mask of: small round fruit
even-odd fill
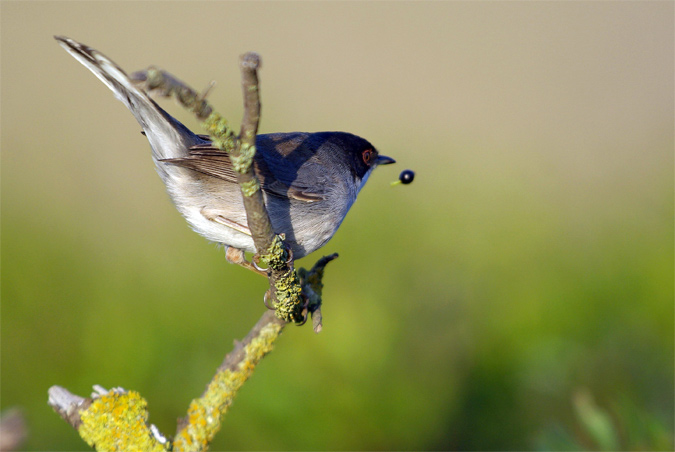
[[[402,184],[409,184],[413,182],[415,175],[415,173],[411,170],[405,170],[400,173],[399,180]]]

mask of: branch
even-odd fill
[[[266,311],[242,342],[235,342],[234,350],[227,355],[201,397],[192,401],[189,406],[187,416],[179,422],[179,427],[172,445],[153,425],[148,424],[147,402],[136,392],[115,388],[108,391],[96,385],[91,398],[85,398],[72,394],[64,388],[55,385],[49,389],[49,403],[56,412],[77,430],[81,437],[91,446],[100,451],[205,451],[220,428],[222,419],[227,412],[237,392],[248,379],[264,356],[272,350],[274,341],[278,338],[286,322],[276,317],[272,311]]]
[[[263,357],[272,350],[273,344],[288,322],[304,323],[306,316],[302,306],[312,315],[315,332],[321,331],[321,307],[322,276],[326,264],[335,258],[337,254],[321,258],[311,270],[299,269],[297,275],[293,268],[293,261],[283,241],[283,236],[274,233],[258,181],[253,169],[256,133],[260,116],[260,106],[257,70],[260,65],[260,57],[254,53],[246,53],[240,60],[245,109],[240,135],[236,137],[224,118],[212,109],[201,95],[168,73],[153,68],[133,74],[130,79],[163,96],[174,97],[200,119],[217,147],[228,153],[237,172],[249,224],[259,260],[269,265],[270,292],[275,300],[275,313],[266,311],[242,342],[235,342],[235,348],[226,357],[201,397],[190,402],[187,417],[181,420],[173,443],[160,434],[156,427],[148,423],[147,403],[138,393],[117,388],[108,391],[96,385],[91,398],[85,398],[72,394],[62,387],[54,386],[49,389],[49,403],[57,413],[76,429],[87,443],[101,451],[202,451],[208,448],[236,394]]]
[[[154,426],[148,423],[147,403],[137,392],[114,388],[108,391],[99,386],[94,386],[95,391],[90,398],[84,398],[73,394],[58,385],[49,388],[49,405],[65,420],[76,429],[82,438],[91,446],[102,451],[205,451],[220,428],[222,420],[238,391],[251,375],[262,358],[272,350],[274,343],[287,323],[270,311],[266,311],[244,339],[235,343],[234,349],[227,355],[201,397],[191,402],[186,417],[180,421],[173,445]],[[311,270],[299,269],[303,291],[307,294],[315,331],[319,332],[321,328],[321,307],[322,278],[325,265],[338,256],[335,254],[321,258]]]
[[[240,57],[240,64],[242,79],[242,87],[244,102],[244,112],[238,144],[230,154],[232,162],[247,158],[246,166],[238,169],[238,182],[242,188],[244,204],[247,215],[247,221],[252,234],[256,250],[263,251],[270,249],[274,238],[274,233],[269,216],[266,210],[260,185],[253,170],[253,157],[256,151],[255,145],[261,107],[260,103],[257,70],[260,65],[260,57],[255,53],[250,52]],[[251,191],[246,191],[243,187],[256,187]]]
[[[200,450],[206,450],[220,428],[222,418],[227,412],[237,392],[252,374],[255,368],[262,358],[272,350],[274,341],[278,338],[286,322],[276,317],[271,311],[267,310],[245,338],[240,342],[235,341],[234,350],[227,355],[201,397],[192,401],[188,409],[188,416],[180,421],[174,444],[174,451]]]
[[[161,435],[155,426],[147,423],[148,416],[147,403],[138,393],[120,388],[114,388],[109,391],[99,386],[94,386],[95,391],[90,398],[85,398],[72,394],[64,388],[57,386],[52,386],[49,390],[49,405],[76,429],[85,442],[99,451],[121,451],[132,452],[136,451],[161,452],[170,450],[171,445],[169,441]]]
[[[320,332],[322,328],[322,316],[321,311],[323,282],[322,282],[325,266],[330,262],[338,257],[337,252],[331,255],[322,257],[313,267],[309,272],[303,268],[298,269],[298,273],[303,292],[308,300],[308,311],[312,316],[313,324],[313,328],[316,333]]]
[[[266,311],[242,342],[235,342],[234,350],[227,355],[201,397],[192,401],[189,406],[186,418],[181,420],[173,444],[162,435],[154,425],[148,424],[147,402],[136,392],[115,388],[108,391],[96,385],[91,398],[85,398],[72,394],[64,388],[55,385],[49,389],[49,403],[56,412],[77,430],[81,437],[98,451],[205,451],[220,428],[222,419],[227,412],[237,392],[248,379],[264,356],[272,350],[274,341],[278,338],[286,322],[276,317],[272,311]]]
[[[190,87],[170,74],[154,67],[133,74],[129,77],[148,91],[167,97],[173,97],[185,108],[195,113],[216,146],[224,152],[228,153],[235,169],[243,197],[249,227],[251,231],[257,253],[257,259],[269,266],[268,275],[277,316],[285,321],[303,324],[306,316],[302,309],[305,304],[299,280],[293,268],[293,262],[283,241],[284,237],[274,233],[270,219],[265,206],[260,184],[253,169],[254,156],[256,151],[255,142],[260,114],[260,106],[257,70],[260,65],[260,58],[256,53],[250,52],[241,56],[240,63],[244,101],[244,116],[239,137],[235,137],[226,120],[211,108],[203,97]]]

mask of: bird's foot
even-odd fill
[[[226,260],[230,263],[236,264],[242,267],[252,271],[263,276],[267,278],[268,274],[266,270],[261,268],[253,263],[246,260],[244,251],[240,249],[230,246],[226,246]]]

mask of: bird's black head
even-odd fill
[[[362,138],[352,134],[344,132],[320,132],[312,134],[317,139],[323,141],[331,147],[340,149],[345,162],[352,172],[356,179],[361,180],[365,178],[370,172],[373,169],[379,165],[395,163],[394,159],[379,154],[378,150],[369,142]]]

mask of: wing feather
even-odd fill
[[[237,176],[228,154],[215,147],[210,143],[206,143],[193,146],[189,149],[189,156],[180,158],[164,159],[160,161],[187,168],[230,183],[237,183]],[[306,187],[299,187],[292,184],[288,185],[278,180],[270,170],[263,158],[255,158],[254,165],[256,174],[260,181],[263,190],[268,194],[273,196],[307,202],[313,202],[326,199],[324,195],[310,190]]]

